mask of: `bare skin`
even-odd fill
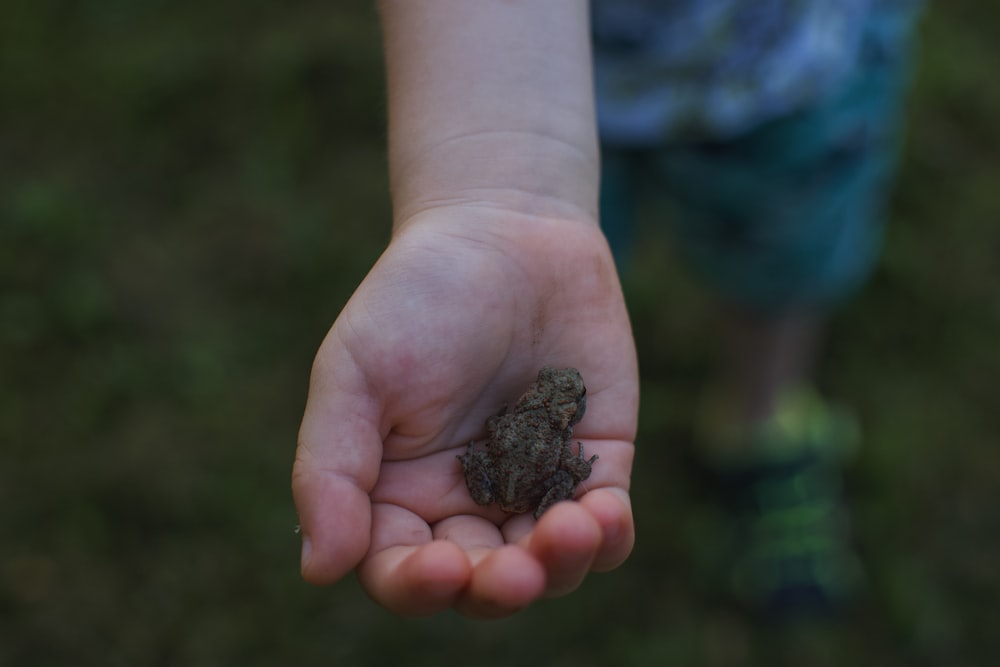
[[[735,429],[749,429],[764,422],[773,416],[778,401],[787,389],[804,386],[812,381],[819,343],[823,332],[824,313],[811,309],[793,310],[762,314],[752,313],[732,307],[723,308],[722,327],[723,334],[718,370],[714,379],[714,390],[726,398],[731,411],[726,415]]]
[[[637,408],[637,370],[629,325],[610,254],[597,228],[572,222],[506,219],[488,235],[470,234],[465,217],[495,213],[434,214],[434,222],[415,222],[397,236],[336,321],[317,356],[293,474],[293,487],[305,538],[302,573],[309,582],[329,585],[357,566],[362,584],[379,603],[402,614],[423,615],[454,607],[473,616],[499,616],[518,610],[541,596],[563,594],[575,588],[590,570],[603,571],[619,566],[631,550],[634,532],[628,494]],[[588,417],[573,434],[588,453],[600,456],[580,502],[555,505],[537,524],[530,514],[510,517],[495,507],[475,504],[454,461],[499,405],[533,379],[538,366],[579,364],[588,381]]]
[[[597,224],[598,157],[591,82],[587,4],[574,0],[531,1],[381,0],[389,103],[389,167],[394,215],[392,241],[337,318],[316,357],[293,472],[293,491],[303,531],[302,574],[311,584],[331,584],[355,569],[366,592],[388,609],[404,615],[428,615],[451,607],[473,617],[508,615],[545,595],[563,595],[578,586],[588,572],[612,569],[625,560],[635,539],[628,492],[638,407],[638,380],[633,340],[613,260]],[[522,391],[543,366],[577,367],[587,380],[588,414],[572,436],[601,461],[574,500],[555,504],[538,522],[529,514],[511,517],[495,506],[478,506],[470,496],[457,460],[501,404]]]

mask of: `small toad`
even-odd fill
[[[458,457],[463,467],[466,482],[475,503],[483,505],[495,502],[505,511],[519,513],[533,510],[537,519],[551,506],[559,501],[572,498],[578,484],[589,477],[596,455],[586,460],[581,446],[575,456],[570,448],[572,429],[583,417],[586,405],[586,390],[580,373],[576,368],[557,369],[546,367],[541,369],[536,380],[518,400],[511,412],[505,410],[486,421],[488,437],[484,451],[474,451],[475,442],[470,443],[467,453]]]

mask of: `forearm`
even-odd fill
[[[580,0],[381,0],[388,83],[390,182],[397,225],[425,210],[449,204],[480,205],[532,215],[585,220],[596,224],[599,163],[594,116],[587,1]]]

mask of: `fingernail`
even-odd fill
[[[304,572],[307,567],[311,556],[312,546],[311,540],[308,536],[304,535],[302,540],[301,563],[300,568]]]

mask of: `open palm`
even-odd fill
[[[470,615],[493,616],[516,611],[541,595],[567,593],[591,570],[613,569],[629,554],[634,536],[628,493],[638,399],[637,374],[632,336],[613,263],[600,230],[586,222],[536,219],[479,210],[438,210],[415,218],[400,230],[337,319],[317,355],[293,473],[293,489],[304,533],[303,576],[313,583],[331,583],[357,566],[361,582],[376,601],[401,614],[428,614],[453,606]],[[474,438],[483,436],[485,420],[519,395],[545,365],[579,367],[588,388],[588,413],[573,432],[587,453],[600,456],[590,478],[578,488],[578,503],[559,503],[536,522],[530,514],[513,516],[473,503],[456,458]]]

